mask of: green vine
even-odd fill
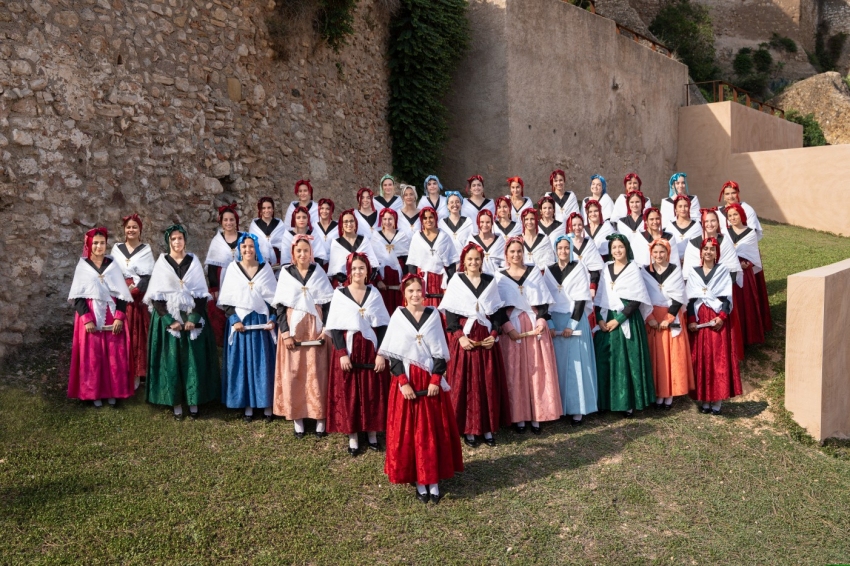
[[[354,14],[358,0],[318,0],[319,7],[314,26],[320,35],[333,50],[337,51],[347,43],[347,39],[354,31]]]
[[[353,34],[355,13],[358,0],[277,0],[274,11],[266,20],[271,46],[279,59],[288,59],[297,40],[314,32],[337,53],[346,44],[349,36]]]
[[[390,79],[390,94],[388,120],[393,141],[393,170],[402,178],[414,183],[435,172],[440,163],[448,129],[446,108],[442,101],[450,89],[453,74],[469,43],[470,31],[466,13],[468,5],[467,0],[401,0],[401,6],[391,23],[389,53]]]

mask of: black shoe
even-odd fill
[[[371,442],[368,443],[368,449],[374,451],[379,452],[382,450],[380,445],[377,441],[373,443]]]
[[[519,434],[525,434],[526,430],[526,426],[520,426],[514,423],[513,427],[515,432]]]
[[[654,405],[654,409],[658,410],[662,410],[664,406],[664,403],[655,403]]]
[[[300,440],[304,438],[305,434],[304,432],[299,432],[295,431],[294,434],[295,438]]]
[[[579,419],[579,420],[572,419],[571,422],[571,426],[574,427],[578,427],[583,425],[583,419]]]
[[[113,410],[118,408],[118,402],[116,399],[116,402],[112,403],[107,403],[108,406]]]
[[[316,431],[315,434],[316,438],[320,439],[324,438],[328,434],[324,431]]]
[[[430,494],[430,499],[433,504],[439,504],[439,503],[443,496],[441,492],[440,494]]]
[[[672,403],[668,404],[664,404],[663,406],[664,410],[668,410],[668,411],[672,409]]]
[[[625,411],[623,415],[625,419],[626,418],[629,419],[634,417],[634,412],[632,411]]]
[[[192,412],[190,411],[189,415],[192,420],[197,420],[199,417],[199,413],[198,411]]]
[[[246,423],[251,423],[253,420],[253,415],[243,415],[243,421]]]
[[[700,407],[700,409],[699,409],[702,414],[710,414],[712,411],[710,407]]]
[[[351,457],[356,457],[359,453],[359,448],[355,448],[349,447],[348,450],[349,455],[353,456]]]
[[[265,423],[269,423],[273,422],[274,418],[275,418],[273,414],[267,415],[264,414],[263,419]]]
[[[466,445],[474,448],[478,446],[479,444],[478,439],[474,436],[471,441],[466,435],[463,435],[463,440]]]
[[[489,438],[484,437],[483,442],[489,446],[492,447],[496,446],[496,440],[494,436],[492,436]]]
[[[173,414],[174,419],[178,421],[183,421],[185,417],[183,413],[179,414]]]
[[[720,415],[722,414],[722,410],[720,409],[711,409],[711,414],[714,415]]]
[[[536,435],[540,435],[541,433],[541,426],[538,426],[530,425],[530,429],[532,433]]]
[[[416,492],[416,498],[421,502],[426,504],[428,503],[430,499],[430,495],[427,491],[423,494],[422,494],[417,491]]]

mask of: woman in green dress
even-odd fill
[[[655,402],[654,384],[644,319],[653,309],[639,266],[635,263],[628,239],[622,234],[616,233],[608,236],[609,250],[612,260],[606,263],[594,302],[598,327],[594,337],[598,386],[598,407],[600,411],[608,410],[624,412],[626,417],[632,417],[634,409],[641,410]]]
[[[186,253],[186,230],[179,224],[165,229],[165,241],[169,252],[160,255],[154,267],[144,300],[152,313],[148,343],[147,401],[151,403],[173,407],[175,419],[183,419],[182,403],[189,405],[189,414],[195,420],[198,416],[198,405],[219,399],[220,390],[220,373],[218,355],[212,330],[207,321],[207,300],[211,298],[208,292],[201,262],[194,254]]]

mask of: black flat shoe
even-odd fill
[[[374,451],[379,452],[382,450],[380,444],[377,442],[373,443],[369,442],[368,445],[368,449]]]
[[[321,439],[328,435],[327,434],[327,433],[323,431],[317,431],[316,430],[315,435],[318,439]]]
[[[722,410],[720,409],[712,409],[711,412],[712,415],[720,415],[722,414]]]
[[[524,426],[521,427],[515,424],[513,426],[515,432],[519,434],[525,434],[526,431],[526,427]]]
[[[197,420],[199,417],[199,412],[197,411],[193,412],[190,412],[189,415],[192,420]]]
[[[439,503],[443,496],[441,492],[440,494],[430,494],[430,499],[433,504],[439,504]]]
[[[356,457],[359,453],[359,448],[355,448],[349,447],[348,450],[349,455],[353,456],[351,457]]]
[[[472,441],[465,435],[463,435],[463,440],[466,445],[474,448],[478,446],[479,444],[477,438],[473,437]]]
[[[430,501],[430,496],[428,492],[421,494],[417,491],[416,494],[416,498],[421,502],[426,504]]]
[[[269,423],[273,422],[274,418],[275,418],[274,415],[264,415],[263,419],[265,423]]]
[[[629,419],[634,417],[634,412],[632,411],[625,411],[623,414],[624,418],[625,418]]]
[[[485,444],[486,444],[491,447],[497,446],[496,445],[496,441],[495,437],[486,438],[486,436],[483,440]]]
[[[700,409],[699,409],[702,414],[710,414],[712,411],[710,407],[700,407]]]
[[[662,410],[664,406],[664,404],[662,403],[655,403],[654,405],[654,409],[658,410]]]
[[[583,419],[577,420],[573,420],[575,419],[571,420],[571,426],[574,427],[578,427],[583,425]]]
[[[251,415],[243,415],[243,421],[246,423],[251,423],[253,420],[253,416]]]
[[[300,440],[304,438],[305,434],[304,432],[299,432],[295,431],[294,434],[295,438]]]
[[[540,435],[541,433],[542,428],[540,426],[536,426],[530,425],[530,429],[532,433],[536,435]]]
[[[664,404],[663,407],[664,410],[668,410],[668,411],[672,409],[672,403],[668,404]]]

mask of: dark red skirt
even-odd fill
[[[143,302],[144,293],[135,287],[131,292],[133,301],[127,304],[126,313],[126,328],[130,337],[130,369],[133,377],[145,377],[147,372],[147,347],[150,322],[150,313],[147,306]],[[133,283],[133,279],[126,279],[128,286]]]
[[[486,433],[494,433],[502,426],[507,426],[511,424],[510,405],[505,372],[500,348],[496,345],[489,350],[479,347],[469,351],[462,349],[459,340],[464,333],[460,330],[447,335],[450,357],[447,368],[446,377],[451,387],[450,395],[457,420],[458,429],[464,434],[482,435]],[[469,336],[472,341],[481,341],[490,335],[485,327],[475,322]],[[460,318],[461,325],[465,324],[466,318]]]
[[[227,320],[223,311],[217,307],[216,300],[211,299],[207,301],[207,314],[206,318],[212,330],[217,347],[223,347],[224,343],[224,331]],[[218,277],[221,285],[222,268],[219,266],[214,266],[218,273]],[[217,294],[220,288],[212,288],[208,291],[212,294]]]
[[[765,330],[763,326],[763,319],[760,301],[758,295],[758,289],[752,266],[743,270],[743,287],[739,287],[737,284],[733,285],[733,307],[738,313],[740,323],[742,340],[744,345],[761,344],[765,339]]]
[[[423,302],[427,306],[438,307],[442,299],[445,289],[442,288],[443,275],[428,272],[427,277],[427,281],[425,291],[426,294]]]
[[[389,412],[387,426],[385,471],[391,483],[408,483],[433,484],[452,477],[457,472],[463,472],[462,451],[455,417],[449,395],[441,389],[439,394],[433,397],[422,396],[408,401],[401,394],[398,377],[393,377],[390,387]],[[426,390],[432,379],[431,373],[411,365],[409,380],[414,390]],[[434,375],[434,382],[439,378]]]
[[[715,402],[724,400],[741,394],[742,390],[739,368],[738,346],[733,337],[733,328],[728,318],[719,331],[709,328],[702,328],[690,334],[691,351],[694,370],[695,389],[688,394],[693,398],[705,402]],[[719,314],[707,306],[702,304],[698,313],[699,320],[704,322],[714,318]]]
[[[754,275],[757,288],[757,292],[760,308],[760,313],[762,317],[762,327],[766,333],[772,330],[772,321],[769,300],[764,273],[763,269]]]
[[[395,312],[396,308],[402,305],[403,296],[401,290],[393,290],[388,289],[384,290],[379,290],[388,312],[391,316]],[[388,286],[400,286],[400,275],[393,269],[387,267],[381,275],[383,283]]]
[[[390,373],[386,370],[377,374],[374,370],[353,368],[351,372],[343,372],[340,365],[340,359],[348,353],[344,350],[337,350],[332,346],[328,384],[327,423],[327,432],[348,434],[361,432],[384,431],[386,427],[388,397]],[[372,343],[357,332],[353,339],[351,360],[352,364],[373,364],[377,353]]]

